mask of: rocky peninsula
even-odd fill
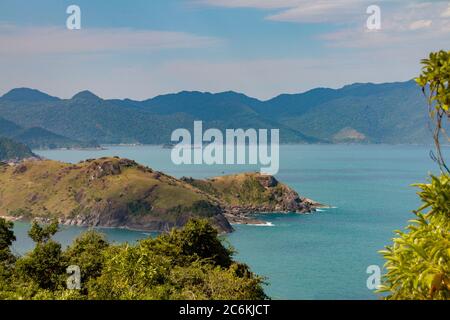
[[[71,164],[48,160],[25,161],[11,165],[0,165],[0,216],[16,220],[28,220],[37,219],[43,221],[57,218],[61,224],[91,227],[104,227],[125,228],[146,231],[167,231],[175,227],[181,227],[192,217],[206,218],[223,233],[233,232],[232,224],[260,224],[265,222],[253,218],[255,213],[310,213],[322,206],[318,203],[300,196],[292,189],[278,181],[273,176],[265,176],[258,173],[249,173],[218,177],[204,180],[189,178],[178,179],[139,164],[131,160],[118,158],[102,158],[88,160],[75,164]]]

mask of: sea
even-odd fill
[[[349,299],[353,300],[382,298],[367,283],[372,273],[367,273],[370,266],[378,266],[382,271],[384,262],[378,251],[393,242],[394,230],[403,230],[410,219],[414,218],[412,211],[420,206],[417,190],[412,184],[426,182],[430,175],[439,173],[437,165],[430,158],[431,146],[409,145],[284,145],[280,147],[280,169],[277,179],[293,188],[301,195],[330,206],[308,215],[290,214],[268,214],[259,217],[267,222],[265,226],[234,225],[235,232],[225,236],[223,240],[236,249],[235,259],[248,264],[255,273],[265,277],[265,291],[273,299],[319,299],[334,300]],[[179,177],[204,178],[249,171],[259,171],[257,166],[236,165],[232,166],[184,165],[174,165],[171,160],[171,150],[158,146],[106,146],[101,150],[52,150],[35,152],[48,159],[76,163],[82,160],[107,156],[117,156],[131,159],[157,170]],[[100,229],[113,243],[134,242],[156,234],[119,229]],[[17,239],[13,248],[17,254],[23,254],[33,248],[33,243],[27,235],[29,223],[17,222],[14,227]],[[54,238],[65,246],[86,229],[78,227],[63,227]]]

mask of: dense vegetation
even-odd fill
[[[32,151],[25,145],[6,138],[0,138],[0,161],[14,160],[18,160],[26,158],[35,157]]]
[[[204,220],[190,220],[183,229],[175,230],[157,237],[143,240],[134,245],[129,244],[113,245],[108,243],[103,235],[91,230],[78,237],[68,248],[64,249],[51,238],[58,230],[57,222],[47,225],[33,224],[28,234],[36,244],[32,251],[21,257],[13,256],[10,247],[15,238],[12,230],[13,224],[0,218],[0,299],[154,299],[221,299],[228,300],[239,299],[250,300],[267,298],[263,290],[263,279],[252,273],[246,265],[233,261],[232,257],[233,251],[222,244],[215,229]],[[70,266],[79,266],[81,273],[81,285],[79,289],[69,290],[67,285],[71,278],[67,271]]]
[[[84,142],[71,139],[65,137],[51,132],[40,127],[34,127],[25,129],[12,122],[0,117],[0,137],[5,137],[24,144],[33,149],[44,149],[67,148],[96,148],[100,146],[94,141],[90,141]]]
[[[450,103],[450,52],[441,51],[430,55],[429,59],[423,60],[424,67],[422,75],[416,80],[428,97],[430,116],[434,120],[435,128],[434,134],[437,150],[433,157],[441,168],[441,177],[432,176],[430,184],[419,184],[418,186],[421,190],[419,194],[423,204],[415,213],[416,217],[407,228],[405,232],[397,231],[398,237],[394,239],[394,244],[381,252],[387,261],[385,266],[387,270],[380,292],[388,292],[388,299],[439,299],[446,300],[450,299],[450,178],[444,155],[441,149],[441,134],[445,132],[446,121],[450,119],[449,107]]]
[[[279,128],[281,141],[287,143],[348,142],[397,143],[416,143],[431,142],[427,133],[427,117],[420,111],[425,100],[418,90],[413,81],[401,83],[381,84],[355,84],[339,89],[317,89],[301,94],[282,95],[267,101],[262,101],[234,92],[215,93],[185,92],[160,96],[145,101],[119,100],[104,100],[89,92],[83,92],[67,100],[62,100],[28,89],[16,89],[0,98],[0,116],[26,128],[40,127],[62,136],[75,140],[88,141],[94,139],[102,144],[121,143],[165,144],[170,142],[170,137],[173,130],[179,128],[192,129],[194,120],[203,120],[205,128],[215,127],[223,130],[227,128]]]

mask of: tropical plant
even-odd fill
[[[389,293],[388,299],[450,299],[450,238],[449,234],[450,228],[450,178],[443,174],[440,178],[432,177],[430,184],[423,184],[417,185],[421,190],[419,195],[424,204],[415,213],[417,218],[409,222],[413,223],[407,227],[407,232],[396,231],[398,237],[394,239],[394,244],[381,252],[387,261],[386,265],[387,273],[380,291]]]
[[[443,171],[450,173],[450,170],[446,164],[442,151],[441,144],[443,135],[447,142],[450,141],[449,137],[446,131],[446,126],[450,117],[450,112],[449,108],[450,104],[450,51],[441,50],[430,54],[428,59],[422,60],[423,67],[422,74],[415,80],[422,88],[423,93],[427,96],[430,116],[434,123],[433,134],[437,151],[437,155],[434,157]]]
[[[428,98],[429,112],[435,126],[434,133],[437,155],[432,154],[433,159],[438,163],[441,170],[441,177],[432,176],[429,184],[416,184],[420,189],[419,195],[423,204],[415,213],[416,219],[411,221],[405,231],[395,231],[398,237],[393,240],[393,245],[380,252],[387,261],[385,265],[387,272],[383,279],[383,283],[379,291],[388,294],[386,299],[450,299],[450,171],[445,161],[441,145],[442,134],[446,135],[445,128],[445,123],[450,117],[449,107],[450,103],[450,52],[442,51],[431,54],[428,59],[423,60],[423,72],[416,80]]]

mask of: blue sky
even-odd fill
[[[33,87],[61,97],[69,97],[81,90],[88,89],[105,98],[125,98],[144,99],[160,94],[185,90],[193,90],[217,92],[233,90],[264,99],[283,93],[301,92],[316,87],[338,87],[355,82],[380,82],[409,80],[419,72],[419,60],[432,50],[447,49],[450,38],[450,1],[367,0],[151,0],[74,0],[70,1],[52,0],[29,1],[21,0],[0,0],[0,94],[16,87]],[[82,30],[66,30],[66,8],[72,4],[79,5],[82,13]],[[376,4],[381,8],[382,30],[369,32],[365,27],[368,16],[365,9],[372,4]]]

